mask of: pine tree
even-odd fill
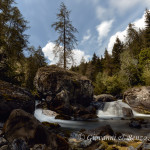
[[[143,40],[141,34],[140,36],[141,30],[137,31],[135,28],[135,25],[133,24],[129,24],[127,32],[126,43],[126,49],[128,49],[135,58],[138,57],[138,56],[140,52],[143,47]]]
[[[85,75],[87,67],[87,64],[84,57],[82,57],[79,67],[79,73],[83,75]]]
[[[96,64],[98,58],[96,54],[94,52],[91,62],[93,65]]]
[[[23,77],[23,72],[20,72],[21,69],[22,71],[22,67],[24,56],[23,52],[27,47],[27,42],[28,36],[24,33],[27,28],[27,22],[22,16],[19,10],[14,4],[15,4],[14,0],[0,0],[0,58],[0,78],[7,81],[8,81],[19,84],[17,82],[17,80],[21,77]],[[5,73],[4,71],[5,69]]]
[[[108,52],[106,48],[104,54],[103,66],[104,64],[104,72],[108,73],[106,74],[109,75],[111,76],[113,71],[112,57],[111,56]]]
[[[58,21],[52,24],[52,28],[53,26],[55,29],[55,31],[57,31],[59,35],[58,39],[55,41],[56,47],[55,45],[54,51],[53,51],[56,57],[59,56],[59,62],[61,65],[62,63],[65,70],[67,68],[67,64],[71,61],[73,61],[73,54],[71,50],[74,48],[74,44],[77,44],[77,40],[74,34],[74,33],[78,32],[76,28],[74,26],[73,28],[72,22],[71,22],[69,17],[70,13],[70,11],[68,11],[64,3],[61,3],[59,13],[58,12],[57,17]]]
[[[116,41],[113,47],[112,54],[114,69],[116,71],[118,71],[120,68],[121,63],[120,62],[120,55],[123,51],[123,44],[117,36]]]

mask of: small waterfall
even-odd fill
[[[98,110],[98,117],[101,118],[112,118],[116,117],[121,118],[119,117],[124,117],[124,115],[122,110],[123,106],[125,108],[130,108],[132,111],[134,116],[137,117],[139,116],[144,117],[150,117],[150,115],[142,114],[135,112],[137,111],[132,110],[132,108],[127,104],[123,102],[121,101],[123,100],[117,100],[119,101],[110,102],[106,102],[104,106],[103,110]]]

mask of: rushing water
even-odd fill
[[[130,108],[130,106],[120,100],[113,102],[109,102],[105,103],[103,110],[98,110],[97,114],[99,118],[95,120],[83,121],[63,120],[55,119],[55,117],[53,116],[49,116],[45,115],[42,113],[42,109],[36,109],[34,114],[37,119],[42,122],[45,121],[54,123],[58,123],[64,128],[68,128],[76,130],[83,129],[94,129],[99,127],[104,126],[109,124],[115,132],[116,131],[129,134],[140,135],[147,135],[150,131],[150,124],[148,124],[145,128],[143,125],[142,129],[140,129],[130,128],[129,125],[130,120],[125,118],[124,117],[122,111],[122,107],[129,108]],[[149,121],[150,115],[140,114],[134,111],[133,112],[134,116],[137,117],[143,117]],[[124,118],[124,120],[120,119],[123,118]]]
[[[98,110],[98,114],[97,114],[99,118],[119,118],[117,117],[123,118],[124,116],[122,109],[123,107],[125,108],[129,108],[131,109],[133,113],[134,117],[150,117],[150,115],[142,114],[135,112],[137,111],[132,110],[132,109],[129,105],[123,102],[121,101],[123,100],[119,100],[114,102],[109,102],[105,103],[103,110]]]

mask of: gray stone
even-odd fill
[[[133,117],[133,113],[131,109],[129,108],[127,108],[123,107],[122,110],[124,117]]]
[[[75,116],[78,114],[77,113],[73,107],[78,107],[78,109],[81,105],[82,107],[86,108],[90,105],[93,100],[93,86],[91,81],[85,77],[81,75],[71,71],[60,68],[54,65],[51,66],[43,67],[39,69],[35,77],[34,83],[37,90],[40,94],[41,95],[46,98],[46,102],[49,110],[50,109],[56,111],[57,113],[71,116]],[[88,114],[92,113],[93,112],[88,112]]]
[[[94,96],[95,100],[95,101],[100,102],[111,102],[116,100],[115,97],[109,94],[102,94],[100,95]]]
[[[50,147],[51,148],[58,149],[56,148],[61,147],[67,150],[69,149],[69,146],[67,142],[61,137],[54,133],[50,131],[43,125],[32,115],[22,110],[18,109],[14,110],[13,110],[5,124],[5,126],[4,130],[5,136],[9,143],[12,143],[12,146],[15,146],[17,142],[18,144],[19,142],[19,146],[24,146],[25,142],[29,143],[28,142],[32,141],[32,144],[44,144]],[[26,139],[27,141],[24,141],[21,139],[20,138]],[[16,139],[15,141],[13,140]],[[16,148],[15,150],[17,150]],[[19,148],[18,150],[20,150]]]
[[[24,88],[17,86],[7,82],[3,81],[0,80],[0,121],[6,121],[8,118],[10,114],[13,109],[21,109],[25,110],[25,111],[33,114],[35,109],[35,103],[34,98],[30,92]]]
[[[144,86],[140,87],[135,87],[126,91],[124,94],[124,101],[131,107],[136,111],[140,113],[150,114],[150,86],[146,87],[147,86]]]
[[[85,77],[80,75],[76,73],[71,71],[65,70],[54,65],[46,67],[44,67],[39,69],[36,75],[34,82],[35,86],[39,93],[43,94],[45,97],[49,97],[47,99],[48,101],[50,97],[50,101],[57,101],[62,104],[62,103],[69,104],[80,104],[84,106],[89,106],[91,102],[93,99],[93,87],[92,82]]]

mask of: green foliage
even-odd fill
[[[112,76],[113,72],[113,62],[111,61],[113,61],[111,56],[108,52],[107,49],[105,49],[103,62],[104,72],[105,72],[110,76]]]
[[[120,69],[120,64],[121,66],[120,61],[120,55],[123,51],[123,44],[117,36],[116,41],[114,45],[112,50],[112,54],[113,64],[114,72],[118,72]]]
[[[46,66],[46,60],[42,51],[41,47],[39,45],[39,47],[36,51],[34,47],[31,47],[30,50],[32,52],[29,58],[27,58],[27,62],[26,75],[26,79],[25,86],[31,90],[35,89],[34,88],[34,85],[33,84],[34,78],[38,69],[41,67]]]
[[[141,51],[139,55],[139,62],[142,67],[145,67],[150,65],[150,48],[146,48],[142,50]]]
[[[112,51],[112,55],[108,53],[107,49],[105,49],[104,55],[105,56],[100,58],[94,53],[91,61],[87,63],[86,64],[86,68],[83,74],[83,70],[80,73],[85,75],[94,82],[94,87],[95,87],[94,91],[96,95],[104,93],[109,93],[115,95],[125,91],[127,89],[134,86],[146,85],[150,85],[150,11],[146,9],[146,17],[145,22],[147,27],[143,30],[135,28],[134,24],[129,24],[127,32],[126,42],[122,43],[119,38],[117,38]],[[76,67],[78,72],[83,66],[81,65]]]
[[[150,68],[144,68],[143,71],[141,79],[144,83],[144,85],[150,86]]]
[[[28,40],[27,42],[28,36],[24,33],[28,27],[27,26],[27,21],[25,20],[24,19],[18,8],[13,4],[15,4],[14,0],[0,0],[0,79],[3,80],[11,82],[17,84],[21,85],[24,80],[24,75],[23,66],[25,58],[23,53],[27,46]]]
[[[120,93],[122,89],[121,88],[121,84],[119,79],[117,75],[111,76],[109,76],[105,73],[101,74],[103,73],[99,73],[96,78],[95,89],[95,93],[96,95],[104,93],[113,94],[111,95],[116,95]]]
[[[137,85],[140,83],[140,78],[141,74],[140,73],[140,69],[138,65],[138,60],[133,58],[128,50],[124,51],[121,55],[121,68],[120,72],[119,72],[123,80],[123,78],[125,78],[127,86],[129,87]]]
[[[143,34],[141,30],[138,31],[135,26],[134,24],[129,24],[127,32],[126,42],[127,40],[126,45],[126,49],[128,49],[134,57],[134,58],[138,58],[138,55],[143,47],[143,37],[142,33]]]

